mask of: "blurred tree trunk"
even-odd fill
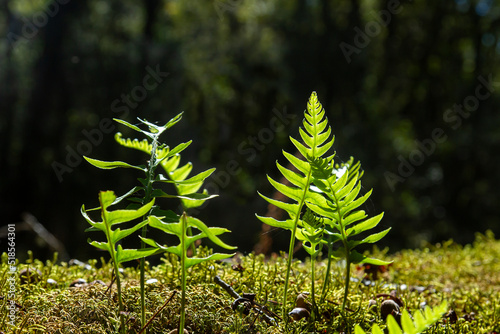
[[[144,4],[145,8],[146,16],[144,24],[143,37],[143,46],[142,55],[143,67],[150,65],[150,53],[151,47],[154,37],[154,26],[156,22],[158,10],[158,6],[160,5],[160,0],[145,0]]]
[[[5,71],[3,79],[0,83],[0,114],[2,115],[0,121],[0,174],[12,182],[10,175],[11,171],[9,167],[12,160],[12,149],[13,143],[12,141],[14,125],[14,117],[15,107],[18,95],[18,89],[15,71],[15,67],[12,62],[12,48],[10,44],[5,49]],[[2,0],[0,3],[0,8],[5,15],[5,30],[9,32],[9,28],[13,23],[13,18],[12,13],[9,8],[9,0]],[[6,198],[10,187],[5,183],[0,186],[0,198]]]
[[[25,210],[36,211],[44,208],[43,203],[37,203],[37,199],[45,198],[53,187],[57,186],[57,179],[51,168],[51,162],[57,158],[55,148],[64,147],[64,138],[66,125],[68,120],[67,115],[71,105],[71,100],[68,88],[68,81],[63,71],[65,34],[68,30],[70,17],[84,1],[78,1],[60,5],[57,14],[49,18],[47,24],[41,27],[36,38],[42,39],[42,52],[33,69],[32,76],[34,81],[30,97],[21,120],[21,126],[22,132],[18,138],[21,148],[18,158],[11,161],[8,165],[9,184],[7,186],[9,196],[23,200],[13,201],[15,207],[9,209],[16,216],[9,219],[18,219],[17,215]],[[24,190],[33,188],[37,190],[28,192]]]

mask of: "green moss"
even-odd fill
[[[379,278],[370,285],[360,282],[365,273],[358,268],[354,273],[355,279],[347,302],[348,318],[341,316],[343,286],[341,264],[334,271],[333,282],[324,303],[319,305],[320,319],[311,324],[305,319],[288,324],[288,333],[326,333],[353,332],[354,324],[359,324],[367,331],[373,323],[384,324],[377,309],[383,299],[377,294],[389,294],[393,289],[411,313],[425,304],[434,307],[445,299],[458,316],[458,321],[451,323],[450,318],[444,317],[438,325],[430,329],[427,333],[486,333],[500,330],[500,242],[489,233],[478,236],[472,245],[460,246],[450,241],[416,250],[407,250],[388,255],[375,249],[373,255],[395,262],[385,273],[379,273]],[[89,282],[101,280],[109,285],[112,266],[102,259],[89,261],[90,269],[63,263],[57,265],[50,261],[42,262],[37,260],[18,265],[18,271],[29,266],[41,270],[40,282],[21,285],[18,277],[16,281],[16,303],[23,308],[17,310],[16,333],[114,333],[119,325],[116,285],[109,292],[107,287],[98,283],[70,288],[71,281],[82,278]],[[234,263],[204,263],[190,269],[187,295],[186,326],[190,333],[283,333],[284,322],[278,321],[279,327],[270,326],[254,312],[246,316],[230,309],[234,299],[221,287],[213,282],[213,276],[218,275],[238,293],[255,293],[255,302],[266,305],[270,311],[280,314],[287,258],[279,255],[268,259],[250,254],[233,259]],[[162,264],[146,269],[146,279],[156,278],[157,282],[146,285],[147,318],[151,317],[179,288],[179,262],[172,256],[166,255]],[[125,268],[123,274],[123,293],[128,333],[138,333],[140,329],[140,300],[139,273],[137,268]],[[167,333],[177,327],[179,319],[180,297],[178,292],[148,326],[151,333]],[[290,285],[290,299],[310,290],[310,262],[293,261]],[[3,253],[0,269],[0,296],[7,296],[9,287],[7,283],[7,256]],[[14,331],[7,323],[7,301],[5,297],[0,302],[0,330],[7,333]],[[318,278],[324,277],[326,263],[319,261],[316,267]],[[244,270],[239,272],[231,267],[237,260]],[[376,300],[377,306],[369,307],[370,300]],[[49,278],[56,281],[57,285],[47,284]],[[199,248],[200,256],[210,250]],[[317,287],[323,283],[318,279]]]

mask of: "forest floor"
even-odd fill
[[[188,280],[186,326],[190,333],[354,333],[353,327],[359,323],[367,332],[373,323],[385,326],[379,311],[381,302],[389,298],[399,302],[411,313],[428,306],[434,307],[446,300],[450,309],[435,326],[428,329],[426,333],[500,333],[500,242],[490,233],[477,235],[474,244],[462,246],[451,241],[414,250],[405,250],[392,254],[374,249],[372,253],[375,257],[394,261],[389,267],[352,266],[352,277],[345,315],[341,311],[344,272],[341,261],[332,266],[332,280],[324,302],[318,303],[319,315],[314,321],[306,318],[296,321],[290,320],[286,323],[280,319],[286,264],[286,259],[280,255],[266,259],[262,256],[238,255],[229,262],[207,262],[191,268]],[[9,333],[115,333],[120,323],[117,302],[116,283],[110,288],[112,265],[105,259],[55,264],[52,260],[44,262],[33,259],[17,265],[15,275],[11,274],[7,256],[4,252],[0,267],[0,332]],[[146,272],[147,319],[154,317],[148,326],[149,333],[167,333],[176,328],[179,320],[180,297],[179,264],[173,255],[166,255],[160,265],[150,267]],[[128,333],[139,333],[141,329],[139,274],[137,267],[126,267],[122,274],[122,282]],[[293,263],[289,292],[290,310],[293,301],[300,293],[311,291],[310,261],[297,261]],[[254,309],[247,315],[230,307],[235,299],[221,285],[214,282],[215,275],[241,295],[245,293],[255,294],[254,303],[266,306],[267,319],[260,315]],[[327,261],[319,261],[316,267],[316,299],[319,300]],[[13,296],[15,328],[10,325],[10,300]],[[27,268],[31,268],[31,277],[25,277]],[[202,247],[198,252],[203,253],[210,251]]]

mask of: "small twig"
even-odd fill
[[[143,332],[147,327],[154,319],[166,306],[172,299],[175,295],[177,292],[175,289],[172,294],[168,300],[157,310],[144,326],[139,333],[139,334],[143,333]]]
[[[232,287],[225,282],[217,275],[214,278],[214,282],[218,284],[220,286],[227,292],[235,299],[237,299],[241,297]]]
[[[273,317],[275,317],[281,320],[282,320],[280,316],[277,314],[268,309],[266,305],[259,305],[259,304],[255,302],[253,303],[262,310],[258,312],[265,312],[269,314]]]
[[[18,308],[22,311],[26,311],[26,309],[21,305],[16,302],[9,299],[7,299],[7,303],[12,303]],[[0,296],[0,300],[4,300],[5,298],[4,296]]]
[[[111,282],[109,286],[105,292],[104,294],[107,294],[108,292],[109,290],[109,293],[112,286],[116,279],[116,277],[114,274]]]
[[[272,326],[276,324],[276,320],[267,314],[266,312],[269,312],[275,316],[277,316],[273,312],[269,311],[266,307],[258,304],[252,300],[244,298],[249,302],[250,302],[254,310],[256,310],[258,314],[262,315],[267,324]],[[217,275],[214,278],[214,282],[220,286],[229,294],[235,299],[242,299],[242,297],[229,285],[225,282]],[[282,318],[278,317],[280,320]]]

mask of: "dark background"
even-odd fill
[[[29,212],[65,246],[70,257],[85,259],[100,255],[87,242],[86,223],[79,213],[80,206],[96,207],[98,190],[111,189],[120,194],[136,184],[137,173],[131,170],[101,171],[80,160],[82,153],[98,159],[144,163],[145,156],[117,146],[112,137],[117,130],[136,137],[120,125],[111,130],[105,120],[118,117],[134,123],[137,117],[164,123],[183,110],[183,119],[162,138],[171,146],[193,138],[194,142],[183,154],[183,162],[192,161],[196,172],[217,166],[217,176],[207,181],[208,189],[220,194],[197,214],[209,225],[226,227],[234,231],[222,238],[245,252],[251,251],[262,233],[260,223],[253,214],[266,215],[267,203],[257,195],[257,190],[271,197],[273,190],[266,179],[266,174],[279,179],[276,160],[285,163],[281,150],[295,153],[288,135],[296,138],[310,92],[317,91],[333,129],[338,162],[347,160],[351,155],[362,162],[364,190],[375,189],[364,209],[371,215],[386,212],[380,228],[391,226],[393,231],[378,244],[393,251],[452,238],[459,243],[472,242],[475,232],[499,231],[499,162],[500,126],[498,74],[500,49],[500,4],[491,0],[420,1],[296,0],[135,1],[123,0],[0,0],[0,158],[1,224],[18,223],[16,255],[22,259],[31,248],[40,259],[49,256],[50,250],[36,233],[23,229],[21,213]],[[288,232],[272,231],[265,234],[272,238],[274,251],[287,249]],[[291,115],[279,123],[272,120],[278,115]]]

